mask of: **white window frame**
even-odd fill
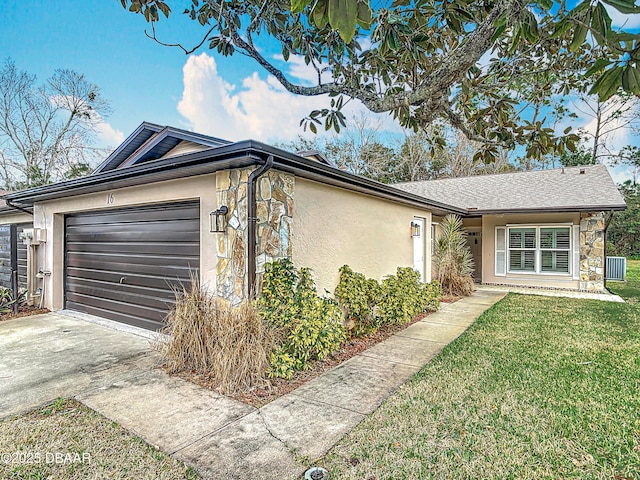
[[[537,275],[567,277],[573,277],[575,267],[573,260],[575,253],[575,237],[572,223],[554,223],[552,224],[508,224],[503,228],[506,228],[505,235],[505,245],[506,253],[505,260],[506,264],[505,266],[507,274],[512,275]],[[568,251],[568,262],[569,272],[556,272],[542,271],[541,266],[541,251],[555,251],[563,249],[551,249],[541,248],[540,241],[540,230],[546,228],[567,228],[569,232],[570,247]],[[521,270],[510,270],[510,254],[512,250],[509,246],[510,229],[536,229],[535,270],[531,271]],[[512,249],[520,252],[523,249]],[[534,249],[524,249],[528,251]]]

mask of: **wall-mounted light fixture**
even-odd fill
[[[210,233],[224,233],[226,230],[227,221],[226,223],[226,216],[229,210],[227,206],[220,206],[217,210],[210,212]]]
[[[411,225],[411,236],[414,237],[419,237],[421,234],[420,224],[418,223],[412,222]]]

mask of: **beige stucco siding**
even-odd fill
[[[18,213],[10,213],[0,214],[0,225],[11,224],[29,223],[33,221],[33,216],[23,212],[15,211]]]
[[[579,281],[573,279],[572,275],[547,275],[515,273],[506,272],[506,276],[495,276],[495,227],[500,226],[505,226],[514,224],[529,225],[560,224],[568,224],[575,225],[580,223],[580,213],[549,213],[551,214],[503,215],[485,215],[482,219],[482,283],[533,286],[540,286],[554,288],[566,288],[575,289],[579,288]]]
[[[310,267],[320,293],[326,289],[332,292],[337,284],[339,275],[338,269],[347,263],[353,270],[379,280],[386,275],[395,273],[397,266],[413,267],[413,243],[410,227],[414,217],[424,218],[426,227],[432,222],[430,211],[400,204],[303,179],[297,177],[295,188],[295,212],[293,222],[293,240],[292,259],[297,267]],[[431,266],[430,251],[426,248],[430,243],[430,228],[425,228],[425,276],[428,281],[431,277]]]
[[[147,185],[124,188],[54,200],[37,204],[34,209],[34,228],[47,228],[47,242],[38,247],[38,268],[50,271],[52,275],[46,281],[45,307],[54,310],[63,309],[64,273],[64,215],[70,213],[122,208],[188,200],[199,200],[201,225],[200,240],[200,264],[202,281],[214,290],[216,274],[216,233],[209,233],[209,212],[216,209],[216,174],[198,176],[155,183]]]

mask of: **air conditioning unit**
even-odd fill
[[[31,229],[25,229],[20,233],[20,237],[25,245],[38,245],[46,242],[46,229],[40,228],[33,228]]]

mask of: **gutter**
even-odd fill
[[[11,202],[11,200],[5,198],[5,202],[8,207],[15,209],[33,216],[33,211],[31,211],[23,207],[16,205]]]
[[[262,165],[252,172],[248,177],[247,190],[247,233],[248,237],[247,242],[248,255],[247,260],[248,290],[248,298],[252,301],[256,292],[256,272],[257,268],[256,261],[256,229],[257,221],[256,212],[257,208],[256,201],[256,185],[258,178],[272,168],[274,161],[273,155],[269,155]]]
[[[517,214],[553,213],[591,212],[596,211],[621,211],[627,208],[626,204],[619,205],[601,205],[552,207],[530,208],[523,208],[510,210],[506,209],[493,209],[479,210],[471,208],[467,210],[465,216],[472,217],[476,217],[486,215]]]

